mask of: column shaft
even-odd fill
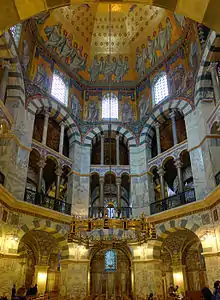
[[[117,193],[117,204],[118,208],[121,208],[121,178],[116,178]]]
[[[59,148],[59,152],[62,156],[63,152],[64,137],[64,133],[65,127],[64,123],[61,123],[60,126],[60,137]]]
[[[119,136],[117,133],[116,138],[116,165],[120,165],[120,158],[119,143]]]
[[[6,92],[8,79],[9,70],[10,66],[11,66],[9,61],[3,60],[1,64],[2,64],[3,71],[3,75],[1,79],[0,88],[0,101],[1,99],[4,103],[5,101]]]
[[[160,136],[159,124],[158,124],[155,126],[156,130],[156,134],[157,148],[157,154],[159,155],[161,153],[161,149]]]
[[[101,165],[104,165],[104,136],[102,133],[101,138]]]
[[[57,168],[55,173],[57,177],[56,178],[56,189],[55,198],[58,199],[59,199],[60,193],[60,184],[61,178],[63,171],[61,167],[59,167]]]
[[[39,168],[38,179],[37,192],[40,193],[41,193],[42,184],[43,174],[43,170],[46,164],[46,159],[41,159],[37,164]]]
[[[214,95],[216,102],[220,101],[220,89],[218,76],[217,72],[217,68],[218,64],[217,62],[213,62],[213,64],[212,62],[208,68],[209,73],[210,72],[212,80],[213,87],[214,91]]]
[[[165,172],[163,168],[164,167],[159,167],[158,169],[158,173],[160,177],[160,181],[161,195],[161,199],[164,199],[165,197],[165,183],[164,178]]]
[[[49,114],[48,112],[45,112],[44,119],[44,126],[43,130],[42,143],[44,145],[46,145],[47,137],[48,128]]]
[[[99,202],[100,207],[104,207],[104,177],[100,177],[99,181],[100,185],[100,199],[99,197],[100,202],[100,204]]]
[[[173,140],[174,145],[178,144],[177,130],[176,128],[175,113],[173,110],[170,114],[170,117],[172,122],[172,126]]]
[[[177,170],[178,181],[179,185],[179,191],[181,194],[184,190],[183,178],[182,173],[182,165],[183,165],[180,159],[177,159],[174,164]]]

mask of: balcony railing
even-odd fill
[[[31,203],[35,205],[41,206],[52,210],[66,214],[71,215],[71,204],[67,203],[68,202],[63,201],[47,196],[43,195],[42,193],[40,194],[35,191],[28,189],[27,190],[26,188],[25,193],[24,201]]]
[[[132,214],[132,208],[130,207],[121,207],[120,209],[101,207],[90,207],[89,210],[89,217],[92,218],[100,218],[104,217],[105,214],[108,213],[108,217],[111,218],[124,218],[122,217],[130,218]]]
[[[151,214],[155,214],[161,212],[189,203],[196,201],[195,192],[195,190],[193,189],[188,189],[182,193],[178,194],[150,204],[150,208]]]

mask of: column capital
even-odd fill
[[[165,171],[163,167],[161,165],[158,169],[158,175],[160,176],[164,176],[165,175]]]
[[[10,69],[11,68],[11,64],[9,60],[7,60],[3,59],[2,61],[1,59],[1,66],[3,70],[5,68]]]
[[[61,166],[58,166],[56,169],[55,174],[58,176],[62,176],[63,172],[63,170]]]
[[[175,110],[171,110],[169,114],[171,119],[175,118]]]
[[[122,177],[116,177],[116,185],[121,185],[121,180],[122,182],[121,178]]]
[[[217,67],[219,63],[220,62],[211,62],[207,69],[207,71],[212,72],[212,71],[216,71]]]
[[[66,125],[64,121],[63,122],[62,120],[59,124],[60,127],[64,127],[65,129]]]
[[[50,114],[50,111],[49,110],[45,110],[43,111],[44,117],[45,117],[49,118]]]
[[[177,168],[181,168],[183,165],[183,164],[180,158],[177,158],[174,162],[174,166]]]
[[[46,158],[41,158],[37,163],[38,167],[40,168],[44,168],[46,164]]]
[[[102,177],[99,177],[99,183],[104,183],[104,177],[100,176]]]

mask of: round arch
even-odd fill
[[[129,146],[136,146],[137,142],[136,143],[136,139],[133,133],[127,129],[121,126],[119,126],[112,124],[111,129],[112,131],[117,132],[122,135],[126,137]],[[93,138],[97,135],[102,133],[100,132],[108,131],[108,125],[100,125],[100,126],[93,128],[90,129],[85,135],[83,139],[84,144],[87,145],[91,145]]]
[[[153,5],[158,7],[165,8],[173,12],[184,15],[211,28],[215,29],[216,31],[220,31],[220,25],[218,13],[219,9],[219,5],[217,1],[213,0],[210,0],[207,5],[204,5],[201,10],[197,10],[198,0],[186,0],[186,3],[183,4],[182,0],[171,1],[167,0],[162,2],[158,0],[153,1]],[[14,1],[12,2],[7,2],[4,7],[5,9],[1,11],[0,16],[2,20],[0,27],[1,31],[2,31],[9,27],[25,20],[34,16],[35,15],[46,12],[46,11],[71,4],[70,0],[65,1],[57,0],[55,4],[47,1],[43,6],[40,1],[37,1],[38,5],[33,6],[31,3],[26,3]],[[5,17],[5,11],[11,12]],[[150,2],[146,0],[146,5]],[[210,19],[210,14],[213,16]],[[10,13],[10,18],[8,17]]]
[[[154,108],[143,126],[143,127],[140,134],[140,144],[144,144],[146,141],[149,145],[150,144],[154,134],[154,127],[155,123],[160,123],[158,119],[160,115],[171,109],[175,109],[183,113],[184,116],[188,115],[194,108],[194,106],[190,100],[186,98],[176,98],[174,99],[168,99],[164,101]]]
[[[10,98],[17,99],[24,107],[25,101],[25,88],[23,75],[22,68],[20,62],[20,60],[16,51],[15,50],[14,41],[11,34],[7,30],[6,32],[0,36],[1,45],[0,56],[3,60],[4,60],[8,61],[10,65],[9,70],[7,86],[7,94],[6,98]],[[7,51],[8,57],[4,55]],[[6,107],[7,105],[7,100],[6,102]]]
[[[65,107],[63,106],[55,100],[51,98],[40,96],[42,97],[31,97],[27,99],[27,103],[26,104],[27,110],[31,111],[34,115],[38,112],[42,111],[45,109],[49,110],[51,112],[51,116],[54,120],[58,122],[58,123],[63,122],[68,125],[67,126],[68,130],[67,133],[69,137],[70,138],[74,137],[77,142],[81,143],[81,136],[80,131],[76,122],[70,115]]]
[[[23,224],[20,228],[18,232],[18,239],[19,237],[18,245],[21,240],[27,233],[31,233],[33,231],[42,231],[50,233],[57,242],[57,244],[59,247],[61,251],[61,258],[64,259],[69,257],[69,249],[67,241],[68,231],[68,230],[67,226],[63,226],[56,223],[55,222],[42,219],[33,219],[31,223],[29,224]]]
[[[211,76],[209,68],[210,68],[212,54],[215,54],[216,48],[218,50],[220,43],[220,35],[218,35],[215,31],[211,31],[208,37],[202,54],[200,66],[198,71],[196,80],[195,85],[195,106],[200,100],[204,99],[209,98],[209,94],[213,94],[213,88]]]

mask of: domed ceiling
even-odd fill
[[[124,82],[138,81],[144,78],[151,68],[157,65],[167,55],[180,44],[184,35],[184,30],[186,21],[183,16],[175,15],[167,10],[143,4],[123,4],[91,3],[87,4],[73,5],[53,10],[50,14],[45,15],[37,19],[38,33],[40,40],[44,46],[51,54],[57,63],[67,67],[70,72],[81,80],[97,84],[109,82],[116,84],[120,84]]]

